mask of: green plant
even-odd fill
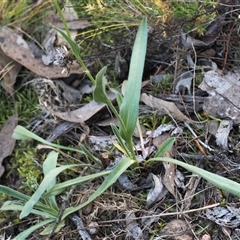
[[[35,192],[31,197],[27,196],[9,188],[0,185],[0,192],[7,194],[20,200],[21,201],[9,201],[4,203],[1,210],[16,210],[21,211],[20,218],[23,218],[32,213],[43,216],[45,220],[23,232],[24,236],[28,235],[36,229],[44,225],[48,225],[56,222],[58,214],[58,207],[56,203],[55,196],[59,194],[69,187],[101,176],[107,175],[105,179],[96,191],[90,196],[86,202],[75,207],[70,207],[66,208],[61,219],[63,221],[70,214],[82,208],[98,197],[118,179],[120,175],[124,172],[131,166],[138,165],[136,157],[132,138],[134,129],[138,124],[138,113],[142,76],[145,58],[147,42],[147,21],[145,17],[141,23],[137,34],[133,49],[131,60],[129,76],[126,84],[123,84],[123,95],[114,89],[110,89],[116,94],[119,109],[119,113],[114,106],[106,93],[106,84],[104,80],[104,75],[107,69],[105,66],[96,76],[96,87],[94,93],[94,101],[106,103],[119,120],[120,128],[112,124],[112,129],[118,141],[118,143],[124,151],[126,156],[119,162],[113,170],[98,172],[100,173],[80,177],[60,183],[56,183],[56,178],[62,171],[76,166],[83,167],[83,166],[94,167],[94,165],[69,165],[56,167],[57,159],[57,152],[51,152],[45,161],[43,170],[44,172],[44,178]],[[164,153],[170,149],[174,143],[175,138],[168,138],[162,145],[156,153],[154,157],[145,162],[145,166],[156,161],[163,161],[173,163],[201,176],[209,182],[220,188],[240,197],[240,184],[202,169],[171,158],[162,157]],[[77,151],[89,157],[97,166],[101,166],[101,162],[95,157],[82,145],[80,150],[50,143],[22,127],[18,125],[14,132],[13,137],[19,140],[33,139],[49,146],[72,151]],[[63,35],[68,41],[70,37]],[[55,159],[52,161],[49,160],[50,157]],[[75,47],[71,43],[70,46]],[[19,236],[15,239],[20,239]]]
[[[119,130],[116,126],[112,126],[112,129],[118,140],[119,145],[124,149],[128,157],[136,162],[136,158],[134,155],[134,150],[132,140],[132,135],[137,123],[138,109],[140,91],[141,77],[145,55],[145,47],[147,43],[147,30],[146,19],[144,19],[141,24],[135,41],[131,60],[129,76],[125,91],[123,97],[116,91],[118,103],[120,109],[120,113],[117,113],[117,111],[112,104],[106,93],[105,86],[106,88],[103,78],[106,68],[103,68],[97,76],[97,84],[94,93],[94,101],[106,103],[110,108],[118,119],[120,123],[120,127]],[[240,196],[240,184],[228,179],[191,165],[182,162],[171,158],[162,158],[163,153],[169,150],[172,146],[174,142],[174,138],[169,138],[156,153],[154,158],[149,159],[145,164],[146,165],[154,161],[163,161],[173,163],[182,167],[189,171],[197,174],[209,182],[218,187],[237,196]]]
[[[50,156],[45,160],[43,169],[44,173],[44,177],[40,185],[31,197],[20,193],[7,187],[0,185],[0,192],[21,200],[19,201],[6,201],[1,208],[1,210],[16,210],[21,211],[20,218],[26,217],[31,213],[47,217],[48,218],[28,229],[16,237],[16,239],[21,239],[29,235],[33,231],[44,225],[48,225],[56,221],[58,213],[55,196],[63,191],[68,187],[104,175],[109,174],[95,193],[93,193],[85,203],[77,207],[71,207],[66,209],[62,218],[63,221],[69,214],[83,207],[100,195],[117,180],[120,175],[130,166],[136,162],[133,149],[131,154],[128,155],[133,158],[126,157],[111,171],[104,171],[99,173],[70,180],[62,183],[56,184],[55,183],[57,175],[66,169],[76,166],[84,166],[82,165],[69,165],[58,167],[56,167],[57,159],[57,152],[52,152]],[[101,166],[100,161],[93,156],[85,147],[81,145],[81,150],[71,148],[62,146],[48,142],[31,132],[20,126],[17,126],[14,132],[13,137],[19,140],[33,139],[47,145],[57,148],[73,151],[77,151],[88,156],[92,161]],[[146,40],[146,18],[142,23],[136,40],[137,44],[134,49],[135,54],[133,54],[134,58],[138,58],[139,56],[143,57],[142,64],[142,70],[143,66],[145,51],[142,55],[139,50],[139,43],[141,43],[141,32],[143,32]],[[122,120],[122,135],[128,139],[129,146],[126,146],[126,150],[130,147],[134,148],[131,141],[131,136],[133,133],[135,122],[127,126]],[[98,73],[97,79],[102,80],[102,79],[105,68]],[[129,121],[130,115],[122,109],[122,113],[128,122]],[[140,93],[140,80],[139,82],[138,90],[139,94],[134,95],[136,96],[139,102]],[[137,121],[138,109],[135,112],[135,121]],[[136,78],[135,73],[130,74],[131,77]],[[131,108],[138,107],[134,103]],[[38,201],[42,199],[44,203]],[[126,132],[128,128],[130,132]],[[50,181],[51,185],[47,185]],[[112,104],[112,109],[115,109]],[[136,75],[141,78],[142,76]],[[133,66],[131,71],[133,71]],[[90,166],[86,164],[85,166]]]
[[[15,239],[24,239],[32,233],[32,232],[45,225],[47,225],[47,231],[46,228],[42,234],[48,234],[51,230],[52,226],[57,220],[59,212],[59,209],[56,201],[55,196],[59,191],[54,190],[54,194],[49,194],[50,189],[51,189],[55,186],[56,189],[56,177],[63,171],[70,168],[79,167],[91,167],[91,165],[85,164],[74,164],[57,167],[58,152],[52,151],[49,154],[43,164],[43,171],[44,177],[43,179],[32,196],[30,196],[21,193],[8,187],[0,185],[0,192],[14,198],[18,200],[5,201],[0,210],[5,211],[9,210],[16,211],[21,211],[20,219],[26,216],[31,213],[40,216],[43,220],[26,230],[19,234]],[[19,126],[15,129],[14,137],[18,139],[28,139],[32,138],[46,144],[48,142],[25,129]],[[65,182],[65,186],[62,182],[61,188],[64,189],[69,186],[81,183],[104,175],[109,174],[109,171],[104,171],[99,173],[83,177],[77,178],[69,184],[69,180]],[[63,148],[69,150],[73,151],[74,149],[61,146],[54,144],[49,144],[53,147]],[[81,148],[87,151],[86,152],[86,155],[94,160],[96,159],[83,147]],[[61,219],[61,221],[58,226],[61,227],[64,225],[64,220],[67,215]],[[76,151],[83,153],[83,151],[77,150]]]

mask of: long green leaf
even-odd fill
[[[51,189],[46,193],[42,196],[44,197],[47,197],[57,195],[59,194],[67,188],[67,187],[79,184],[96,178],[99,177],[109,174],[111,172],[110,170],[108,171],[101,172],[94,174],[93,174],[86,176],[80,177],[73,179],[57,184]]]
[[[144,18],[141,23],[136,37],[131,58],[129,73],[128,79],[126,87],[126,91],[124,95],[123,101],[120,108],[120,115],[126,127],[126,132],[120,125],[120,131],[123,138],[129,143],[133,139],[131,139],[135,128],[138,116],[139,105],[141,86],[144,67],[145,59],[147,44],[147,20],[148,19]]]
[[[203,178],[217,187],[235,195],[239,197],[240,197],[240,184],[224,177],[218,175],[205,170],[177,160],[171,158],[167,158],[161,157],[163,158],[153,158],[148,160],[148,162],[159,161],[163,161],[172,163],[180,166],[188,170],[189,171],[197,174]]]
[[[3,193],[9,196],[13,197],[22,201],[26,201],[25,202],[29,200],[30,198],[30,197],[22,193],[10,188],[6,186],[0,185],[0,193]]]
[[[27,238],[31,233],[45,225],[54,221],[56,220],[54,219],[47,219],[49,220],[45,220],[37,224],[36,224],[33,226],[24,231],[15,237],[13,240],[22,240]]]
[[[58,156],[58,153],[54,151],[51,151],[48,155],[44,162],[43,163],[43,172],[45,177],[46,177],[48,173],[52,170],[56,168]],[[56,178],[55,178],[51,181],[53,182],[49,182],[46,190],[48,190],[52,188],[56,183]]]
[[[27,216],[32,210],[34,205],[35,205],[42,196],[42,195],[44,192],[48,187],[49,183],[53,181],[53,179],[55,179],[57,175],[61,173],[63,171],[69,168],[73,168],[74,167],[79,166],[79,164],[73,164],[71,165],[63,166],[56,168],[52,170],[46,175],[36,191],[35,192],[27,202],[24,207],[20,215],[20,219]]]
[[[43,163],[43,170],[44,176],[48,176],[47,175],[51,170],[55,169],[57,165],[58,153],[54,151],[51,151],[48,155],[44,162]],[[50,205],[55,209],[59,209],[58,206],[58,205],[54,196],[52,196],[47,199],[47,203],[49,201],[48,205],[52,204]],[[56,183],[56,178],[55,178],[50,182],[49,183],[47,189],[46,189],[47,191],[53,187]]]
[[[0,185],[0,193],[3,193],[9,196],[13,197],[22,201],[23,202],[23,206],[30,198],[30,197],[19,192],[15,190],[5,186]],[[59,212],[51,208],[40,202],[37,202],[35,206],[35,208],[40,210],[43,211],[50,213],[55,216],[57,216],[58,213]]]
[[[116,182],[120,175],[130,166],[134,163],[135,163],[135,160],[129,158],[125,158],[116,166],[106,178],[96,191],[91,195],[87,201],[80,205],[76,207],[71,207],[65,210],[63,217],[63,219],[70,214],[74,212],[79,210],[91,202],[99,196],[109,188],[112,184]]]
[[[99,166],[102,168],[103,166],[102,162],[97,158],[86,148],[85,147],[84,145],[80,144],[79,145],[79,146],[82,151],[87,156],[94,162]]]
[[[5,201],[0,210],[3,211],[22,211],[24,207],[24,204],[19,202],[19,201],[14,200],[16,201]],[[53,218],[53,219],[57,217],[58,215],[58,211],[56,211],[53,215],[51,212],[42,210],[32,209],[31,213],[41,216],[45,218],[47,217],[49,218]]]

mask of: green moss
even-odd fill
[[[22,181],[22,185],[20,188],[31,192],[36,190],[38,186],[38,181],[39,183],[42,179],[42,168],[38,165],[36,159],[35,161],[34,156],[36,156],[36,148],[33,147],[29,149],[29,142],[23,141],[21,141],[18,146],[18,147],[15,152],[15,158],[12,162],[13,168],[14,166],[17,170],[21,179],[24,181]]]

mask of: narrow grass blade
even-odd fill
[[[52,170],[46,175],[36,191],[35,192],[27,202],[24,207],[20,215],[20,219],[27,216],[32,210],[34,205],[35,205],[42,196],[42,195],[47,188],[50,182],[52,182],[56,177],[59,174],[63,171],[69,168],[72,168],[80,165],[76,164],[71,164],[73,165],[68,165],[59,167]]]
[[[87,201],[80,205],[76,207],[71,207],[67,209],[66,210],[64,213],[63,218],[74,212],[79,210],[91,202],[99,196],[109,188],[112,184],[116,182],[120,175],[130,166],[134,163],[135,163],[135,160],[128,158],[124,158],[111,172],[97,190],[91,195]]]
[[[162,157],[163,158],[153,158],[149,160],[148,161],[148,162],[159,161],[163,161],[173,163],[182,167],[188,170],[189,171],[197,174],[203,178],[217,187],[228,192],[240,197],[240,184],[224,177],[218,175],[189,164],[170,158],[166,158]]]
[[[163,143],[159,148],[155,155],[155,159],[156,157],[160,157],[164,155],[163,154],[170,150],[172,147],[174,143],[175,139],[176,138],[168,138],[167,140],[163,142]]]
[[[127,142],[131,141],[132,136],[135,128],[138,116],[139,105],[141,86],[144,67],[145,59],[147,44],[147,20],[148,19],[144,18],[141,23],[134,43],[130,66],[128,79],[124,96],[120,109],[120,115],[126,127],[126,131],[123,131],[120,126],[120,131],[122,136]]]
[[[58,4],[58,1],[56,0],[52,0],[52,2],[54,5],[54,6],[58,13],[62,21],[66,32],[68,37],[70,37],[70,32],[65,18],[64,17],[63,13],[61,9]]]
[[[81,144],[79,144],[79,146],[82,151],[87,156],[94,162],[99,166],[102,168],[103,168],[103,165],[101,161],[97,158],[86,148]]]

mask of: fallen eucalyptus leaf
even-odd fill
[[[53,111],[52,113],[56,116],[66,121],[76,122],[85,122],[105,107],[106,107],[106,104],[102,103],[98,103],[94,101],[92,101],[87,104],[86,104],[82,107],[76,110],[68,112],[57,112]],[[108,95],[112,102],[113,101],[116,99],[116,98],[114,93],[109,93]]]
[[[152,178],[154,182],[154,187],[149,191],[146,202],[146,206],[149,207],[153,204],[159,201],[166,196],[167,192],[168,192],[166,188],[164,186],[160,178],[157,176],[151,173]]]
[[[130,211],[126,211],[126,228],[130,234],[130,236],[134,239],[138,240],[142,240],[144,239],[142,233],[142,231],[137,222],[135,219],[136,217],[134,213]]]
[[[71,66],[69,72],[63,75],[62,72],[62,67],[54,65],[49,66],[45,66],[42,62],[42,60],[34,57],[32,52],[27,43],[19,34],[13,30],[5,26],[0,28],[0,40],[1,38],[0,45],[2,50],[6,55],[12,59],[33,72],[41,76],[48,78],[60,78],[67,77],[73,73],[81,74],[85,71],[80,67],[78,63],[74,62]]]
[[[191,225],[185,221],[180,219],[176,219],[168,223],[167,224],[162,230],[160,233],[160,236],[165,236],[172,239],[173,240],[193,240],[193,234],[191,230]]]
[[[161,114],[168,115],[172,118],[173,118],[179,121],[190,123],[200,123],[192,120],[187,117],[178,109],[174,103],[165,101],[154,97],[151,95],[147,95],[146,93],[142,93],[144,94],[141,94],[141,101],[143,102],[147,105],[154,109],[158,109]]]
[[[239,93],[240,87],[240,82],[238,81],[240,78],[240,73],[229,72],[225,75],[222,75],[222,72],[218,69],[212,70],[204,73],[204,77],[202,82],[199,86],[202,90],[207,92],[209,95],[209,97],[205,97],[205,100],[203,106],[203,110],[213,116],[217,118],[224,119],[230,119],[233,121],[233,125],[240,125],[240,97]]]
[[[16,140],[13,137],[12,139],[12,135],[17,124],[18,119],[17,118],[17,114],[12,115],[14,116],[9,117],[9,118],[4,125],[0,132],[0,178],[4,172],[4,168],[2,165],[3,160],[7,157],[11,155],[15,145]]]
[[[176,165],[172,163],[163,162],[164,167],[165,169],[165,173],[163,177],[162,176],[162,181],[164,185],[168,190],[175,198],[175,199],[177,198],[176,193],[175,186],[176,170]]]
[[[240,208],[230,207],[231,206],[221,207],[220,206],[212,209],[207,209],[205,214],[208,219],[216,223],[221,226],[225,226],[231,228],[235,228],[239,226],[240,226]]]
[[[123,173],[118,179],[118,181],[123,188],[128,190],[133,191],[137,186],[132,183],[129,179],[127,174],[125,173]]]

